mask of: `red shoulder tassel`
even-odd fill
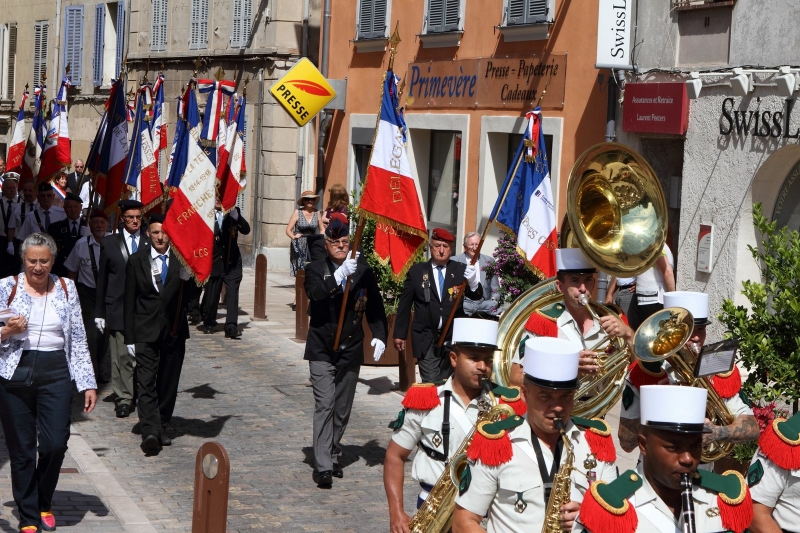
[[[475,432],[471,443],[467,451],[467,457],[473,461],[479,461],[488,466],[498,466],[511,460],[513,454],[512,445],[507,431],[503,430],[499,435],[487,437],[479,427]]]
[[[501,397],[499,403],[509,405],[513,409],[516,415],[523,416],[527,411],[527,405],[520,394],[520,399],[513,401],[507,401]]]
[[[741,376],[738,368],[735,364],[733,368],[729,373],[716,375],[712,376],[710,381],[714,389],[721,398],[728,399],[738,394],[741,389]]]
[[[625,325],[630,327],[630,324],[628,319],[625,313],[619,314],[620,318]]]
[[[551,320],[542,316],[534,311],[531,315],[525,325],[525,329],[539,336],[546,337],[558,337],[558,327],[556,321]]]
[[[638,526],[638,516],[634,507],[626,501],[626,507],[621,514],[617,514],[596,500],[593,491],[590,490],[585,493],[583,501],[580,508],[580,520],[587,530],[593,533],[634,533]]]
[[[721,494],[718,494],[717,500],[723,527],[736,533],[741,533],[748,528],[752,521],[753,517],[753,502],[748,488],[741,474],[735,472],[741,481],[744,492],[740,497],[735,500],[730,499]],[[735,471],[728,471],[723,475],[728,475]]]
[[[418,383],[411,386],[406,393],[402,403],[405,408],[420,410],[431,410],[441,404],[438,394],[438,387],[432,383]]]
[[[644,385],[654,385],[658,384],[663,380],[667,378],[666,373],[662,367],[660,374],[654,374],[641,366],[637,360],[629,366],[630,370],[628,376],[628,380],[637,390]]]
[[[589,428],[584,433],[586,439],[591,451],[598,460],[610,463],[616,462],[616,451],[610,431],[605,434],[599,432],[593,428]]]
[[[788,442],[777,433],[776,427],[778,423],[786,421],[782,418],[775,418],[762,433],[759,439],[758,444],[762,452],[773,462],[779,467],[786,470],[795,470],[800,468],[800,443],[794,443]]]

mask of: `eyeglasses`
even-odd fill
[[[349,246],[350,242],[349,238],[340,238],[342,239],[334,240],[327,240],[328,244],[329,244],[334,247],[344,247]]]

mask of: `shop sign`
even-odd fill
[[[630,55],[630,44],[631,34],[630,30],[631,20],[631,8],[632,0],[599,0],[598,31],[596,61],[596,68],[628,68],[632,65]]]
[[[674,134],[685,135],[688,125],[688,112],[689,106],[685,83],[626,83],[625,88],[623,111],[623,132]]]
[[[751,134],[756,137],[789,138],[800,139],[800,126],[791,123],[791,115],[795,103],[795,99],[786,99],[782,109],[778,111],[761,109],[761,98],[756,98],[755,104],[758,107],[754,110],[742,110],[734,109],[734,97],[728,97],[723,100],[721,112],[719,131],[721,135],[729,136],[735,132],[741,138]]]
[[[286,110],[299,126],[303,126],[336,97],[336,93],[326,79],[313,64],[309,59],[303,58],[270,88],[270,92],[273,96]]]
[[[445,61],[410,62],[408,66],[406,108],[411,109],[438,108],[493,108],[530,109],[536,106],[546,87],[546,95],[541,104],[543,108],[564,108],[567,53],[542,55],[530,55],[522,57],[482,58]]]

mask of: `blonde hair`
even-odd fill
[[[349,196],[345,187],[341,184],[334,184],[328,189],[329,195],[328,205],[327,208],[332,211],[336,211],[342,207],[349,205]]]

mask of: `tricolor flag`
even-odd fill
[[[38,181],[48,181],[63,168],[71,164],[71,145],[69,133],[67,111],[67,91],[71,84],[69,78],[64,77],[55,100],[51,102],[52,109],[51,116],[47,130],[47,137],[43,147],[41,158],[41,166],[39,172]]]
[[[220,114],[218,135],[217,138],[217,158],[216,163],[218,174],[220,168],[224,166],[223,160],[227,158],[227,150],[228,130],[235,119],[234,115],[236,111],[238,98],[236,92],[229,97],[227,106],[224,113]]]
[[[528,125],[522,141],[514,159],[515,165],[509,170],[502,189],[505,193],[500,196],[490,216],[502,229],[517,237],[517,249],[529,268],[541,278],[546,279],[556,275],[555,250],[557,246],[557,222],[550,177],[549,166],[546,154],[544,133],[541,127],[541,108],[537,106],[533,111],[527,113]]]
[[[37,177],[39,173],[43,143],[41,132],[44,120],[44,103],[46,86],[34,86],[34,112],[31,129],[27,140],[21,175],[21,183]]]
[[[167,131],[165,119],[163,114],[164,94],[164,75],[160,73],[153,88],[153,118],[151,127],[152,141],[155,159],[158,164],[161,150],[166,149],[167,145]]]
[[[427,240],[426,224],[419,201],[415,179],[412,174],[405,143],[406,137],[406,128],[398,102],[398,78],[389,69],[385,75],[382,90],[381,107],[374,141],[359,210],[362,215],[377,221],[374,251],[382,261],[390,261],[393,274],[397,280],[403,277],[417,256],[422,252]]]
[[[199,79],[197,85],[198,89],[201,94],[208,94],[208,97],[203,118],[202,130],[200,134],[200,144],[207,149],[214,148],[206,151],[213,164],[216,164],[217,157],[216,150],[222,112],[224,95],[232,96],[235,92],[235,82],[227,80],[218,81],[211,79]]]
[[[198,111],[191,82],[186,107],[187,126],[183,141],[178,145],[171,169],[172,173],[180,176],[178,185],[173,195],[173,201],[166,213],[164,229],[172,240],[172,249],[198,282],[204,284],[212,272],[215,215],[216,169],[199,144]]]
[[[26,90],[23,94],[16,123],[13,132],[11,143],[8,151],[6,163],[6,168],[8,172],[20,172],[25,151],[26,138],[25,135],[25,105],[30,94]]]
[[[181,100],[180,106],[182,113],[179,117],[176,127],[176,131],[166,185],[172,190],[179,186],[188,161],[189,144],[199,142],[199,128],[200,123],[199,112],[192,83],[191,81]]]
[[[219,192],[223,212],[228,212],[234,207],[238,194],[245,188],[246,184],[244,159],[245,113],[246,100],[243,96],[236,108],[234,116],[229,123],[226,135],[227,139],[227,145],[223,153],[223,157],[217,170],[217,177],[220,181]]]
[[[172,171],[172,164],[179,145],[183,137],[186,124],[184,115],[186,106],[184,105],[185,99],[183,95],[177,97],[177,117],[174,137],[173,142],[167,163],[167,169],[164,178],[165,187],[168,185]]]
[[[97,193],[105,203],[105,209],[108,214],[114,213],[123,190],[123,180],[128,152],[128,139],[127,106],[125,91],[125,78],[121,77],[116,83],[109,106],[107,110],[108,115],[106,129],[100,149],[100,159],[97,178]]]
[[[161,186],[159,178],[157,165],[152,144],[151,133],[146,120],[147,116],[150,88],[146,85],[141,87],[138,94],[130,150],[125,169],[124,176],[125,182],[130,189],[137,192],[137,197],[144,205],[143,212],[147,212],[161,201]]]

